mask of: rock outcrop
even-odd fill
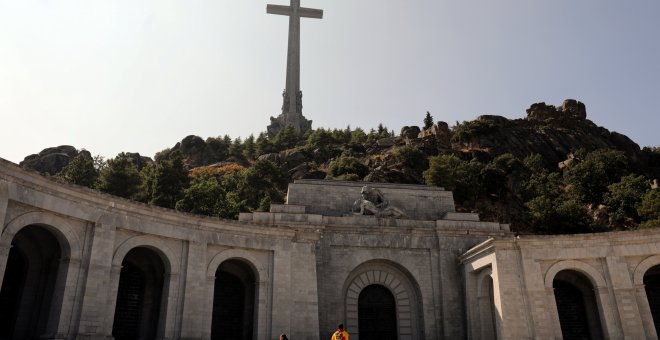
[[[531,154],[540,154],[548,165],[556,165],[567,158],[568,154],[581,148],[590,151],[602,148],[609,148],[624,151],[633,162],[642,161],[643,156],[639,146],[627,137],[599,126],[588,120],[585,105],[577,100],[567,99],[558,107],[541,103],[532,104],[527,111],[527,118],[510,120],[500,116],[480,116],[476,120],[460,124],[455,130],[452,137],[452,148],[463,153],[469,153],[478,157],[490,159],[504,153],[511,153],[518,157],[523,158]]]
[[[33,154],[25,157],[23,161],[18,164],[25,169],[30,169],[48,175],[55,175],[61,171],[64,167],[80,153],[92,160],[91,154],[85,150],[78,151],[75,147],[67,145],[47,148],[37,154]]]

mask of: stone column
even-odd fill
[[[616,304],[616,309],[624,338],[632,338],[639,339],[645,336],[642,320],[637,303],[631,277],[625,259],[621,257],[610,256],[606,258],[606,262],[614,296],[614,301]]]
[[[201,339],[203,331],[203,320],[205,317],[205,306],[206,300],[213,301],[213,293],[208,297],[206,272],[207,270],[206,266],[208,262],[206,258],[206,243],[196,242],[189,242],[188,249],[186,272],[186,281],[184,295],[184,299],[181,329],[181,339]]]
[[[496,328],[498,332],[498,338],[507,339],[525,339],[532,338],[532,331],[530,325],[530,314],[529,309],[526,303],[526,292],[523,288],[522,277],[521,277],[523,269],[518,258],[519,254],[516,250],[500,249],[496,254],[496,260],[492,269],[493,289],[493,293],[495,309]]]
[[[215,282],[215,276],[210,276],[206,275],[206,279],[202,282],[206,285],[205,286],[202,292],[204,293],[204,300],[202,306],[204,310],[200,317],[202,324],[201,328],[202,334],[202,339],[207,340],[211,339],[212,321],[213,306]]]
[[[291,330],[291,338],[296,339],[312,339],[318,337],[319,333],[317,277],[315,246],[313,242],[294,242],[291,247],[290,290],[292,293],[291,298],[293,303],[290,307],[290,326],[294,325],[295,331]],[[277,307],[273,310],[280,310]],[[275,329],[273,334],[277,334]]]
[[[111,264],[111,268],[108,292],[106,296],[106,301],[104,311],[105,317],[104,319],[105,321],[103,325],[103,335],[109,338],[112,338],[112,331],[114,320],[114,315],[116,306],[119,282],[120,278],[121,270],[121,265],[117,265]]]
[[[275,250],[273,256],[273,289],[272,300],[273,300],[272,326],[270,331],[273,335],[286,331],[288,336],[292,329],[291,320],[291,314],[296,313],[292,298],[293,294],[292,289],[292,270],[296,270],[291,263],[291,245],[281,245]]]
[[[611,339],[618,339],[623,338],[623,331],[616,314],[618,314],[612,301],[608,287],[597,287],[593,289],[599,310],[598,311],[601,319],[601,325],[603,328],[604,337]]]
[[[635,286],[635,296],[644,328],[646,339],[658,339],[657,330],[656,330],[649,303],[644,284],[639,284]]]
[[[181,276],[178,272],[174,273],[165,274],[164,279],[163,293],[159,320],[158,335],[157,339],[173,339],[177,338],[176,333],[176,325],[178,305],[178,297],[180,293],[180,282]]]
[[[82,304],[77,332],[79,338],[96,339],[111,335],[117,287],[111,287],[113,274],[112,267],[113,250],[115,237],[115,227],[103,224],[97,223],[89,228],[93,231],[86,277],[83,282],[82,299]],[[117,284],[118,286],[118,276],[121,268],[117,267]],[[112,304],[112,309],[107,307]],[[111,324],[106,325],[107,321]]]

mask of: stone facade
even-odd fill
[[[483,287],[485,280],[492,285],[492,298],[495,314],[495,331],[500,339],[549,339],[562,338],[562,329],[555,294],[555,283],[561,277],[583,277],[593,295],[591,307],[587,301],[587,317],[598,328],[590,332],[606,339],[658,339],[647,290],[654,287],[645,287],[645,279],[654,267],[660,265],[660,233],[656,230],[643,230],[632,232],[616,232],[597,234],[525,237],[502,239],[491,239],[473,248],[459,258],[463,266],[464,287],[466,295],[467,321],[470,339],[490,338],[483,335],[483,316],[483,309],[477,301],[484,296]]]
[[[572,270],[587,278],[594,288],[598,319],[604,338],[657,338],[644,286],[645,273],[660,263],[660,233],[649,231],[570,236],[514,238],[507,225],[479,221],[477,215],[455,213],[451,193],[435,187],[371,183],[394,205],[406,214],[396,219],[354,214],[350,206],[360,195],[361,183],[313,181],[298,181],[290,185],[287,204],[272,206],[270,212],[241,214],[238,221],[200,217],[132,202],[76,186],[62,185],[0,159],[0,281],[0,315],[8,316],[0,326],[0,338],[96,339],[129,338],[131,334],[160,339],[209,339],[218,337],[218,330],[231,321],[243,328],[237,338],[272,339],[285,332],[293,339],[328,339],[338,322],[343,322],[353,339],[367,338],[367,287],[385,287],[398,339],[459,339],[463,338],[540,339],[562,338],[552,282]],[[237,295],[241,316],[221,314],[230,307],[215,302],[217,297]],[[34,299],[10,292],[35,291]],[[46,269],[36,272],[33,262]],[[229,287],[242,287],[235,295]]]

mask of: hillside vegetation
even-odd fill
[[[660,177],[660,147],[641,148],[627,137],[598,126],[588,120],[584,103],[567,99],[560,107],[538,103],[529,107],[526,118],[511,120],[498,116],[480,116],[476,120],[449,125],[444,122],[435,122],[430,113],[420,119],[421,126],[405,126],[398,135],[381,125],[368,131],[358,128],[332,129],[315,129],[301,136],[292,127],[284,128],[272,141],[265,133],[243,139],[226,136],[203,139],[197,136],[190,136],[156,154],[153,160],[135,153],[121,153],[107,160],[70,146],[51,148],[25,158],[21,165],[62,181],[85,186],[130,199],[187,212],[225,218],[236,218],[239,212],[267,211],[271,203],[284,203],[288,183],[296,179],[327,179],[437,185],[452,191],[459,211],[479,212],[482,220],[510,223],[512,229],[520,233],[580,233],[660,226],[660,193],[656,179]]]

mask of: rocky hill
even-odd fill
[[[527,118],[511,120],[498,116],[480,116],[476,120],[464,123],[457,127],[452,136],[451,148],[460,152],[471,153],[480,157],[490,158],[505,153],[511,153],[518,157],[522,158],[530,154],[540,154],[548,165],[556,165],[567,158],[567,155],[579,149],[590,151],[604,148],[624,151],[633,162],[642,163],[646,160],[638,145],[626,136],[599,126],[588,120],[585,105],[579,101],[567,99],[558,107],[541,103],[532,104],[527,110]]]
[[[192,135],[157,153],[153,160],[135,153],[123,153],[123,168],[102,172],[103,162],[95,165],[97,174],[83,160],[78,164],[89,168],[78,170],[68,168],[66,177],[59,173],[76,158],[92,159],[90,152],[69,146],[54,147],[26,157],[20,166],[68,181],[77,176],[101,182],[113,172],[132,171],[134,191],[131,198],[158,204],[159,190],[169,185],[168,207],[175,207],[188,190],[207,190],[210,208],[202,212],[195,210],[199,205],[190,200],[185,202],[192,212],[232,217],[240,211],[266,209],[269,204],[284,198],[287,181],[306,178],[441,185],[453,191],[459,210],[480,212],[482,219],[513,223],[513,229],[550,232],[546,224],[573,226],[576,218],[582,219],[582,232],[594,226],[606,228],[628,228],[644,221],[635,211],[641,203],[641,196],[650,190],[652,182],[660,177],[660,150],[656,148],[641,148],[628,137],[596,125],[588,119],[585,104],[568,98],[558,107],[537,102],[529,107],[525,118],[517,119],[488,115],[450,127],[446,122],[433,122],[429,113],[424,121],[426,127],[404,126],[397,137],[382,125],[368,132],[361,129],[315,129],[301,136],[292,128],[285,128],[273,139],[262,133],[257,137],[232,139],[228,136],[203,138]],[[158,177],[167,176],[179,163],[184,177],[177,183],[189,183],[180,188],[159,182]],[[126,162],[135,164],[135,170],[126,169]],[[224,212],[216,209],[228,206],[232,208]],[[536,195],[546,195],[543,200],[535,200]],[[534,216],[535,210],[540,210],[543,216]],[[247,169],[252,169],[243,175],[236,175]],[[544,201],[555,204],[543,207]],[[209,176],[218,178],[208,183]],[[657,211],[652,204],[648,211]],[[645,219],[655,219],[652,213]],[[554,232],[573,232],[558,229]],[[567,207],[556,202],[567,202]]]

